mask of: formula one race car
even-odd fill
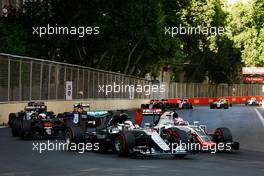
[[[87,113],[87,117],[80,117],[79,124],[74,124],[66,130],[66,142],[70,145],[78,143],[89,143],[93,145],[97,143],[99,146],[99,151],[106,151],[111,150],[117,153],[121,156],[136,155],[145,155],[164,154],[175,155],[186,154],[187,152],[179,148],[175,148],[173,154],[170,148],[155,130],[153,130],[150,126],[143,128],[133,124],[126,113],[114,114],[113,112],[103,111],[91,111]],[[150,111],[145,113],[150,114]]]
[[[179,100],[176,104],[176,107],[178,107],[178,109],[193,109],[192,103],[187,100],[189,99],[183,99]]]
[[[174,142],[175,145],[171,145],[163,138],[163,134],[158,130],[154,127],[158,124],[161,114],[155,110],[150,110],[146,111],[138,110],[135,116],[135,122],[139,125],[131,129],[127,130],[120,131],[120,132],[115,140],[115,151],[121,156],[144,156],[163,155],[176,156],[174,157],[180,156],[184,156],[192,152],[187,150],[180,145],[179,141],[185,141],[185,143],[188,143],[187,133],[183,132],[178,135],[180,140]]]
[[[69,146],[79,143],[84,143],[99,144],[99,151],[107,151],[113,149],[114,139],[119,132],[133,123],[129,120],[128,115],[122,112],[120,114],[119,112],[115,114],[111,111],[89,111],[87,112],[77,113],[73,115],[76,120],[69,122],[66,131],[66,141]]]
[[[229,109],[227,108],[232,107],[232,103],[230,103],[228,99],[219,99],[217,100],[219,101],[213,102],[209,104],[211,109],[219,109],[223,108],[224,109]]]
[[[142,104],[141,107],[143,109],[161,109],[162,111],[171,110],[188,109],[193,109],[193,107],[192,103],[187,100],[189,99],[181,99],[176,102],[177,103],[168,102],[168,100],[166,99],[162,99],[160,100],[151,100],[150,104]]]
[[[175,125],[173,119],[173,114],[176,112],[171,111],[167,111],[158,118],[158,119],[154,116],[149,116],[150,121],[155,121],[153,128],[159,133],[161,137],[168,145],[172,147],[176,144],[184,144],[189,148],[185,148],[186,151],[198,152],[201,151],[222,151],[239,150],[239,143],[233,141],[231,133],[229,129],[224,127],[216,129],[213,134],[208,134],[206,125],[199,125],[199,121],[195,121],[193,125],[190,125],[187,121],[182,125]],[[144,121],[143,117],[137,117],[136,122],[140,124]],[[192,145],[187,145],[190,144]],[[180,145],[175,145],[178,146]]]
[[[12,130],[12,135],[16,137],[17,136],[19,136],[23,139],[44,138],[49,137],[47,138],[54,137],[63,137],[63,134],[64,130],[61,121],[57,118],[55,116],[53,112],[48,112],[47,110],[47,106],[45,106],[44,102],[29,102],[23,111],[16,113],[10,113],[9,116],[9,124]]]
[[[79,121],[79,116],[83,116],[82,115],[86,116],[87,112],[91,111],[90,110],[90,106],[89,104],[77,103],[73,105],[73,110],[70,112],[58,113],[57,118],[61,120],[63,125],[65,129],[71,125],[73,123],[77,124]]]
[[[258,106],[262,105],[262,102],[256,100],[256,98],[252,97],[251,99],[245,102],[245,105],[248,106]]]

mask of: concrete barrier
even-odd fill
[[[150,102],[149,101],[148,99],[136,99],[132,100],[116,99],[95,99],[97,100],[80,101],[82,100],[70,101],[45,101],[49,111],[53,111],[55,113],[65,112],[68,111],[72,111],[73,107],[73,104],[82,102],[83,103],[89,103],[91,108],[91,110],[109,110],[126,109],[130,109],[139,108],[141,104],[146,103]],[[23,110],[27,103],[28,102],[13,102],[15,103],[1,104],[0,105],[0,124],[9,122],[8,121],[8,119],[9,113],[14,112],[18,112],[22,110]]]

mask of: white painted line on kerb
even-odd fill
[[[264,128],[264,119],[260,112],[256,109],[258,108],[254,108],[254,109],[258,116]]]
[[[7,128],[7,126],[0,126],[0,130],[2,128]]]

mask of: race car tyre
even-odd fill
[[[224,104],[223,107],[224,109],[228,109],[229,108],[228,104]]]
[[[213,141],[216,143],[226,143],[231,142],[233,141],[232,136],[232,135],[231,131],[227,128],[217,128],[214,133]]]
[[[18,118],[14,118],[13,121],[11,129],[12,131],[12,136],[16,137],[20,136],[19,135],[20,122]]]
[[[135,137],[133,133],[128,131],[122,131],[124,132],[120,132],[114,140],[114,143],[115,151],[118,155],[122,157],[131,155],[132,153],[133,155],[133,149],[135,146]]]
[[[170,128],[162,131],[162,136],[161,136],[166,143],[170,145],[171,151],[175,150],[172,148],[176,145],[174,144],[188,144],[189,142],[189,137],[188,133],[182,130],[180,130],[176,128]],[[186,156],[188,154],[174,154],[173,156],[178,158]]]
[[[13,122],[16,117],[16,114],[14,113],[10,113],[9,116],[9,117],[8,123],[9,127],[13,128],[12,127]]]
[[[66,129],[65,136],[66,141],[68,145],[72,144],[73,143],[77,143],[84,142],[84,133],[81,128],[75,125],[72,125],[72,126]]]
[[[51,118],[55,118],[55,115],[53,111],[48,111],[46,114],[47,116]]]
[[[25,140],[30,139],[31,139],[31,121],[26,120],[22,120],[24,121],[21,121],[21,137],[20,135],[21,139]]]

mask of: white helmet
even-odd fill
[[[38,115],[40,116],[39,117],[43,119],[46,118],[46,114],[42,113]]]
[[[133,129],[134,127],[133,123],[130,121],[128,120],[124,122],[125,127],[128,129]]]

